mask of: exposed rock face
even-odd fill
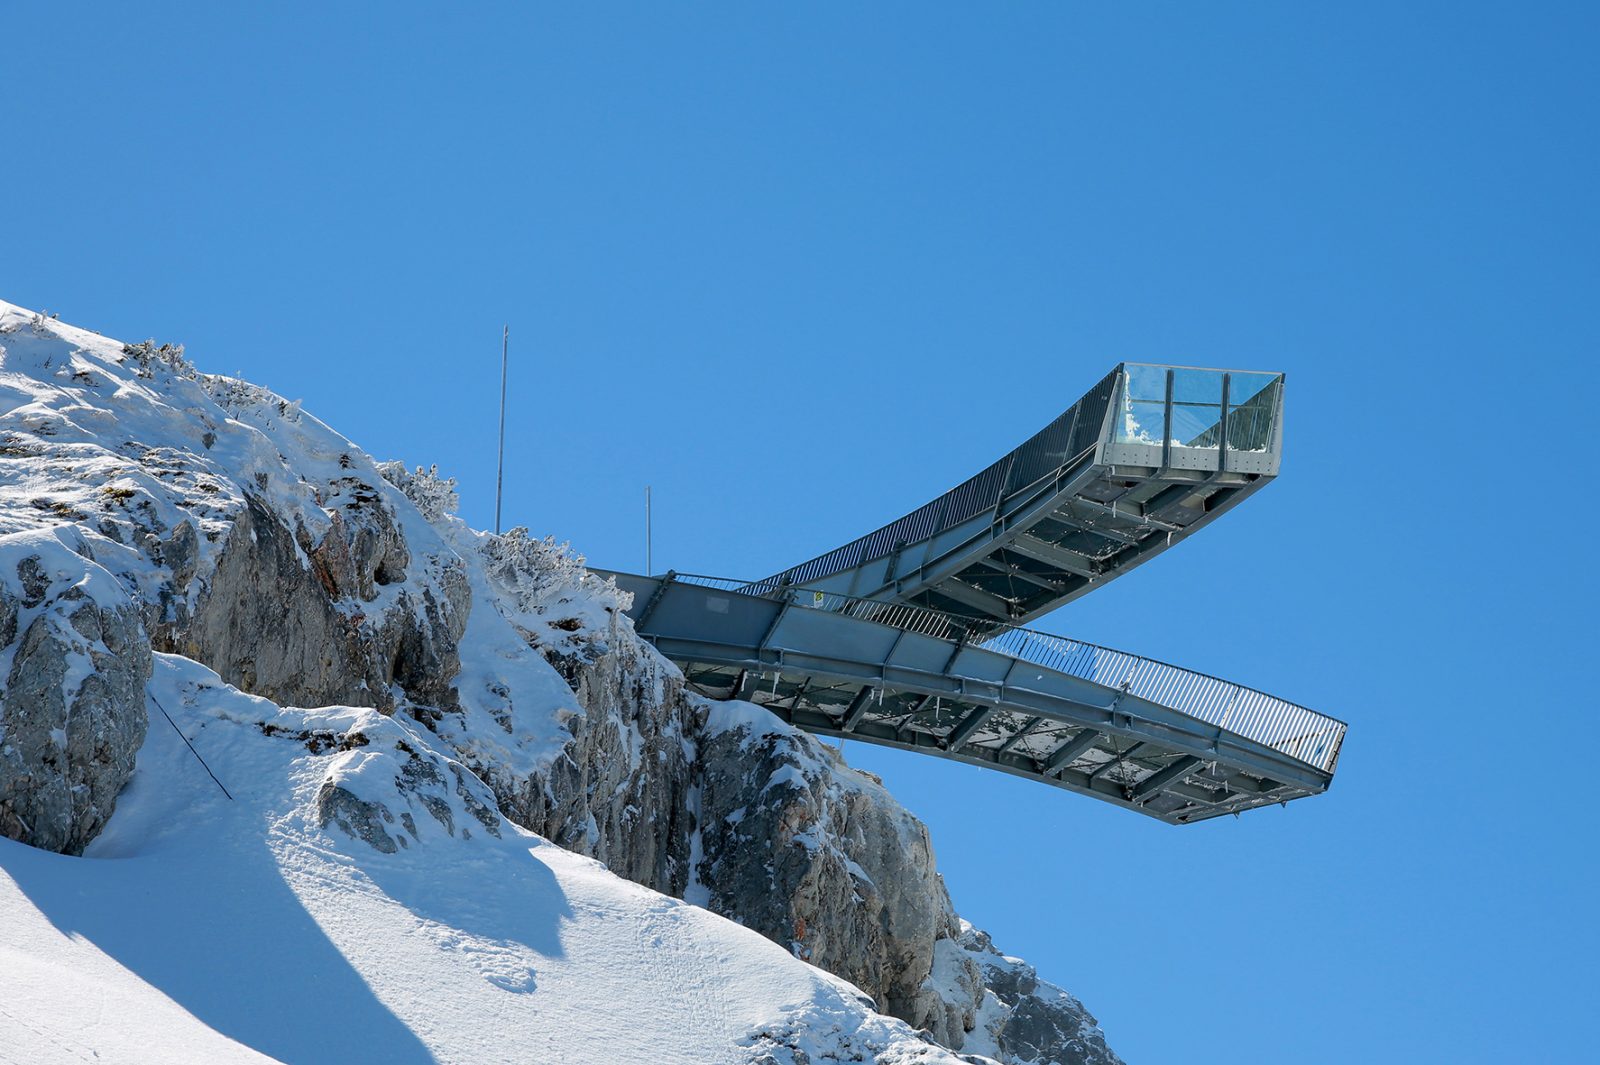
[[[374,706],[391,701],[377,662],[364,645],[360,627],[336,607],[333,599],[309,564],[312,545],[302,529],[301,540],[253,494],[234,524],[193,617],[163,633],[160,649],[184,655],[208,665],[232,685],[284,705],[320,706],[334,704]]]
[[[1040,981],[1027,965],[1004,957],[956,915],[936,867],[927,829],[872,778],[843,764],[831,747],[746,704],[717,704],[685,694],[679,677],[622,625],[595,654],[549,653],[575,688],[585,713],[569,723],[574,738],[545,774],[517,781],[489,773],[503,813],[559,843],[605,861],[613,870],[663,892],[687,898],[744,924],[869,993],[881,1009],[927,1031],[941,1044],[1010,1063],[1118,1065],[1093,1017],[1068,993]]]
[[[1005,957],[995,950],[988,935],[964,923],[957,942],[969,959],[975,963],[990,994],[984,1013],[998,1015],[983,1032],[1003,1060],[1011,1062],[1068,1062],[1086,1065],[1120,1065],[1121,1060],[1109,1049],[1095,1019],[1075,997],[1057,986],[1040,980],[1032,966],[1015,958]]]
[[[453,703],[449,682],[459,668],[457,645],[470,604],[470,592],[458,568],[441,567],[443,597],[424,586],[416,595],[403,588],[371,619],[361,608],[379,598],[380,588],[405,582],[410,559],[403,536],[380,499],[370,490],[329,511],[330,527],[315,544],[303,526],[292,529],[252,493],[235,521],[192,617],[181,617],[158,630],[158,646],[205,663],[236,687],[286,706],[353,705],[392,711],[397,697],[391,685],[416,703],[438,707]]]
[[[690,740],[696,712],[683,692],[681,677],[628,633],[615,649],[599,655],[551,653],[551,660],[572,687],[586,713],[569,721],[574,737],[544,775],[513,779],[491,767],[485,775],[499,795],[501,809],[509,818],[567,848],[597,858],[621,876],[681,898],[691,878],[695,746]]]
[[[843,765],[833,749],[804,734],[785,729],[751,707],[745,715],[717,706],[710,713],[700,758],[701,880],[707,890],[709,905],[788,947],[798,956],[851,981],[874,996],[881,1009],[929,1031],[943,1044],[959,1048],[978,1001],[946,1002],[928,984],[936,941],[956,935],[959,927],[934,859],[926,828],[888,796],[874,780]],[[969,989],[982,990],[975,967],[966,980]]]
[[[137,610],[103,570],[48,537],[29,543],[5,536],[0,562],[15,578],[0,573],[0,663],[4,663],[5,686],[0,693],[0,835],[48,849],[77,855],[94,838],[114,810],[116,797],[129,778],[146,731],[145,688],[152,669],[149,644]],[[78,549],[89,553],[88,543],[69,534]]]
[[[402,738],[391,721],[370,730],[379,734],[375,745],[370,732],[351,730],[334,740],[341,751],[372,745],[371,759],[362,758],[362,766],[351,773],[343,758],[335,762],[329,775],[321,782],[315,799],[319,824],[325,828],[334,825],[382,853],[394,853],[420,839],[419,821],[431,820],[448,835],[471,839],[473,827],[499,838],[501,820],[482,781],[470,775],[462,765],[430,751],[420,751]],[[386,768],[398,766],[392,777],[381,781],[380,789],[389,801],[362,797],[345,782],[356,777],[386,777]],[[397,819],[391,807],[401,810]]]

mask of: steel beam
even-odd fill
[[[1083,527],[1094,534],[1116,540],[1122,540],[1123,544],[1142,544],[1143,539],[1121,529],[1105,529],[1072,512],[1077,507],[1124,521],[1133,521],[1134,525],[1163,532],[1183,532],[1185,527],[1165,521],[1158,521],[1144,513],[1144,507],[1133,502],[1118,505],[1104,504],[1096,499],[1085,499],[1080,496],[1067,503],[1067,512],[1074,521],[1082,521]]]
[[[965,716],[951,731],[947,739],[946,750],[953,752],[959,750],[996,710],[995,706],[983,706]]]
[[[791,698],[790,705],[791,712],[799,707],[799,699],[808,691],[813,678],[807,677],[797,686],[794,693]]]
[[[1003,754],[1007,752],[1029,734],[1039,724],[1046,719],[1041,716],[1035,716],[1030,719],[1019,729],[1004,741],[997,750],[997,754]]]
[[[1022,534],[1002,545],[1007,549],[1034,560],[1083,577],[1098,579],[1105,574],[1106,570],[1087,557],[1070,550],[1037,538],[1029,534]]]
[[[735,668],[779,669],[797,678],[814,674],[831,683],[864,684],[915,694],[1000,703],[1009,711],[1039,714],[1071,726],[1087,726],[1127,741],[1151,741],[1161,750],[1216,759],[1231,767],[1318,792],[1326,789],[1330,774],[1277,751],[1207,723],[1124,694],[1117,709],[1082,701],[1069,695],[971,680],[912,667],[853,661],[828,655],[813,655],[791,647],[783,650],[781,663],[776,652],[764,652],[758,657],[753,649],[655,637],[655,643],[670,659],[708,662]],[[1049,674],[1047,667],[1018,663]],[[1116,694],[1107,688],[1108,699]]]
[[[987,617],[1008,621],[1016,615],[1015,604],[1010,601],[975,588],[953,576],[938,583],[930,585],[924,590],[940,595],[982,612]]]
[[[1101,764],[1088,774],[1090,780],[1092,781],[1100,777],[1114,767],[1124,762],[1144,746],[1144,741],[1135,743],[1121,752],[1112,752],[1114,756],[1111,760]]]
[[[660,583],[635,620],[636,630],[644,630],[650,618],[660,601],[667,593],[677,576],[675,571],[670,570],[660,579]]]
[[[1057,594],[1063,594],[1070,590],[1065,585],[1044,575],[1031,573],[1018,567],[1008,565],[995,559],[992,555],[979,560],[979,564],[994,574],[1020,580],[1041,590]]]
[[[852,700],[842,717],[840,726],[843,732],[852,732],[865,714],[867,706],[874,690],[871,686],[863,686]]]
[[[1168,766],[1157,771],[1135,786],[1130,797],[1136,801],[1144,801],[1170,784],[1179,780],[1203,763],[1201,759],[1193,756],[1182,756]]]
[[[1097,730],[1089,728],[1063,744],[1049,755],[1040,771],[1043,776],[1054,776],[1061,768],[1069,764],[1095,744],[1102,735]]]

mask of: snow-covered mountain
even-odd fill
[[[452,483],[431,472],[379,463],[295,405],[249,383],[197,373],[179,348],[123,344],[0,302],[0,837],[0,1062],[109,1061],[815,1062],[1117,1062],[1082,1005],[957,918],[936,871],[926,830],[870,777],[844,766],[834,751],[746,703],[711,703],[685,692],[678,671],[632,633],[615,588],[583,570],[580,559],[521,530],[494,537],[455,519]]]

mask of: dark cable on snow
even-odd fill
[[[210,769],[189,740],[182,732],[153,693],[150,698],[155,704],[172,727],[219,788],[230,801],[234,801],[234,797]]]

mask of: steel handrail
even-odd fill
[[[762,594],[745,581],[694,574],[674,573],[676,580],[760,598],[786,598],[798,605],[883,624],[912,633],[966,643],[1128,693],[1260,743],[1325,772],[1333,771],[1347,726],[1342,721],[1300,705],[1218,677],[1132,653],[1027,628],[1004,626],[997,631],[980,622],[927,608],[790,587]]]
[[[909,514],[820,556],[755,583],[763,594],[787,584],[804,584],[884,558],[904,546],[926,540],[979,515],[997,509],[1006,500],[1075,463],[1094,451],[1122,369],[1121,363],[1075,403],[1029,439],[970,478]]]

